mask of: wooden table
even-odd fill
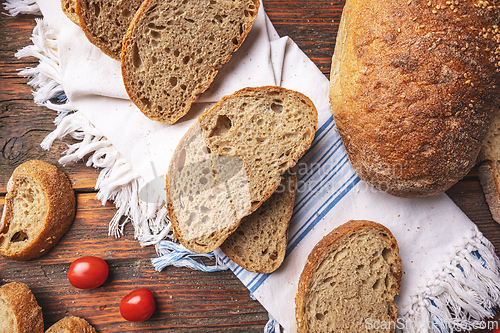
[[[17,262],[0,258],[0,285],[17,280],[29,285],[43,309],[45,329],[68,314],[84,317],[101,332],[148,332],[157,331],[180,332],[262,332],[268,318],[267,311],[257,302],[251,299],[248,291],[231,272],[203,273],[189,269],[169,267],[160,273],[154,271],[149,259],[155,256],[154,247],[141,248],[133,238],[131,227],[126,228],[124,237],[117,239],[108,237],[108,223],[116,210],[111,202],[104,206],[96,200],[94,186],[99,171],[85,166],[82,161],[74,165],[60,168],[70,177],[77,195],[77,215],[71,229],[51,252],[42,258],[28,262]],[[43,151],[40,147],[41,140],[54,129],[55,112],[35,105],[26,79],[17,75],[17,69],[37,65],[36,59],[15,59],[14,52],[28,44],[34,24],[34,17],[27,15],[9,17],[2,14],[0,19],[0,204],[3,208],[6,183],[15,167],[27,160],[39,159],[56,165],[66,145],[58,140],[50,151]],[[263,5],[280,36],[290,36],[327,77],[330,69],[330,61],[344,1],[300,0],[264,0]],[[492,220],[474,168],[470,174],[446,192],[495,246],[500,256],[500,225]],[[71,262],[82,255],[96,255],[106,259],[110,266],[110,278],[102,287],[87,291],[77,290],[69,284],[66,275]],[[157,310],[151,319],[142,323],[128,323],[119,316],[118,303],[124,295],[136,287],[147,287],[155,292],[157,303]]]

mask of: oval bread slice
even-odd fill
[[[227,62],[243,42],[251,28],[258,12],[259,0],[146,0],[137,12],[123,40],[122,59],[122,72],[125,86],[130,98],[145,115],[155,121],[172,124],[188,112],[192,104],[202,92],[206,90],[214,79],[221,65]]]
[[[395,332],[397,317],[397,308],[393,297],[400,292],[402,272],[397,241],[387,228],[375,222],[358,220],[352,220],[336,228],[322,239],[313,249],[309,255],[299,280],[296,302],[296,311],[297,331],[304,333],[341,332],[369,332],[370,323],[377,322],[394,329],[378,330],[376,332]]]
[[[0,225],[0,255],[14,260],[28,260],[39,257],[47,253],[69,229],[74,219],[76,207],[75,195],[70,182],[66,175],[56,167],[42,161],[32,160],[22,164],[15,169],[8,184],[3,213]]]
[[[280,183],[280,174],[294,166],[310,146],[317,128],[317,111],[310,99],[300,93],[279,87],[270,86],[257,88],[247,88],[225,97],[210,109],[205,111],[188,131],[177,147],[170,163],[167,180],[167,208],[176,236],[183,245],[192,251],[204,253],[214,250],[237,228],[242,218],[250,214],[271,196]]]
[[[16,282],[12,282],[4,285],[0,288],[0,333],[43,333],[44,329],[42,310],[28,286],[23,283]]]
[[[45,333],[96,333],[96,330],[84,319],[79,317],[73,316],[68,316],[63,318],[51,326]]]

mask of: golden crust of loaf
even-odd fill
[[[0,289],[0,333],[43,333],[44,327],[42,311],[29,287],[23,283],[13,282],[2,286]]]
[[[397,320],[397,308],[394,301],[394,296],[400,292],[402,275],[401,263],[397,241],[389,230],[380,224],[371,221],[361,220],[351,220],[338,227],[325,236],[318,242],[309,255],[299,279],[298,290],[295,300],[296,310],[297,332],[302,333],[318,333],[327,331],[366,332],[365,323],[366,318],[388,322]]]
[[[81,27],[89,41],[98,47],[102,52],[116,60],[120,60],[122,45],[122,41],[135,13],[142,3],[142,0],[109,1],[95,0],[75,0],[76,4],[76,14]]]
[[[280,183],[280,174],[294,166],[311,145],[317,128],[317,111],[312,101],[301,93],[273,86],[254,88],[246,88],[226,97],[202,114],[194,125],[190,128],[177,147],[170,163],[167,179],[167,207],[175,235],[184,246],[195,252],[204,253],[212,251],[222,244],[229,234],[235,231],[243,217],[252,213],[270,197]],[[229,200],[226,195],[228,190],[232,196]],[[229,180],[229,188],[224,187]]]
[[[130,98],[147,117],[158,122],[172,124],[176,122],[190,110],[192,103],[209,87],[223,64],[229,61],[232,55],[241,45],[250,31],[258,12],[259,0],[206,0],[194,1],[172,0],[161,1],[155,0],[145,0],[137,12],[124,38],[121,59],[124,84]]]
[[[47,253],[69,229],[74,219],[76,208],[76,201],[74,192],[67,176],[56,167],[47,163],[35,159],[22,164],[15,169],[8,184],[3,214],[0,226],[0,255],[14,260],[28,260],[39,257]]]
[[[249,271],[261,273],[270,273],[278,269],[281,265],[285,257],[288,237],[288,227],[293,211],[295,198],[297,179],[296,175],[288,171],[283,174],[281,183],[277,190],[253,213],[243,218],[237,229],[223,243],[220,248],[230,259],[240,266]]]
[[[52,325],[45,333],[97,333],[93,326],[88,323],[85,319],[79,317],[73,316],[67,316]]]
[[[462,1],[450,5],[446,0],[420,1],[378,1],[348,0],[345,6],[332,62],[330,100],[335,121],[353,167],[361,178],[372,186],[397,196],[410,197],[431,195],[443,192],[468,173],[474,165],[493,113],[500,107],[500,52],[500,35],[497,28],[500,24],[500,8],[497,2],[485,7],[478,1]]]

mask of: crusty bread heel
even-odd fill
[[[45,333],[96,333],[96,330],[84,319],[79,317],[73,316],[68,316],[63,318],[51,326]]]
[[[22,260],[29,260],[46,254],[60,239],[69,229],[75,216],[76,206],[75,195],[70,182],[66,175],[53,165],[37,160],[32,160],[22,164],[15,169],[8,183],[3,214],[0,223],[0,255],[9,259]]]
[[[44,325],[42,311],[29,287],[23,283],[15,282],[11,282],[0,287],[0,333],[43,333],[44,329]]]

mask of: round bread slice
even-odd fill
[[[79,317],[73,316],[68,316],[63,318],[51,326],[45,333],[97,333],[93,326],[88,323],[85,319]]]
[[[123,0],[119,1],[103,0],[74,0],[76,3],[76,12],[81,27],[89,41],[100,49],[105,54],[117,60],[120,60],[123,39],[132,20],[134,15],[142,4],[142,0]]]
[[[43,333],[44,327],[42,311],[29,287],[23,283],[13,282],[2,286],[0,289],[0,333]]]
[[[352,220],[336,228],[322,239],[313,249],[309,255],[299,280],[296,302],[296,310],[297,332],[308,333],[339,332],[369,332],[370,323],[385,323],[386,330],[377,330],[377,332],[395,332],[398,311],[393,297],[400,292],[402,272],[397,241],[387,228],[375,222],[359,220]]]
[[[64,173],[54,166],[42,161],[32,160],[22,164],[15,169],[8,183],[3,213],[0,225],[0,255],[14,260],[28,260],[39,257],[47,253],[69,229],[74,219],[76,207],[75,195],[70,182]]]
[[[281,265],[285,257],[288,237],[288,226],[293,212],[295,197],[297,180],[297,176],[289,172],[284,172],[281,183],[276,190],[256,211],[242,219],[238,228],[223,243],[220,248],[230,259],[240,266],[249,271],[261,273],[270,273],[278,269]]]
[[[250,214],[271,196],[280,183],[280,174],[294,166],[310,146],[317,128],[317,111],[310,99],[300,93],[275,86],[256,88],[246,88],[224,98],[210,109],[206,110],[190,128],[179,144],[170,162],[167,180],[167,207],[176,237],[186,248],[199,253],[207,253],[219,247],[224,241],[238,226],[242,218]]]
[[[206,0],[202,1],[188,0],[146,0],[137,12],[123,40],[122,59],[122,71],[125,87],[130,98],[147,117],[158,122],[173,124],[188,112],[192,104],[210,85],[222,64],[226,63],[243,42],[251,28],[258,12],[259,0]]]

